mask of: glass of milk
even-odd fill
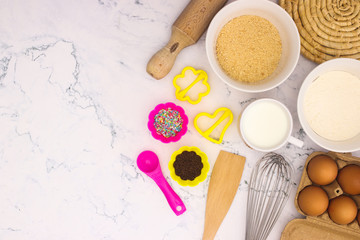
[[[241,115],[240,122],[240,131],[244,141],[252,149],[264,152],[268,152],[276,150],[280,148],[288,142],[302,148],[303,142],[291,136],[293,126],[293,122],[291,114],[284,104],[276,100],[268,98],[263,98],[253,102],[247,106]]]

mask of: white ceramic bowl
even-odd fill
[[[298,116],[301,124],[304,130],[309,137],[313,141],[320,146],[328,150],[338,152],[351,152],[355,151],[360,150],[360,134],[352,138],[345,141],[332,141],[324,138],[320,136],[312,130],[305,117],[304,112],[304,107],[303,105],[305,94],[307,90],[314,80],[324,73],[331,71],[344,71],[352,74],[360,78],[360,61],[354,59],[344,58],[337,58],[339,59],[330,60],[325,62],[321,64],[311,71],[304,81],[299,92],[298,100],[297,105]]]
[[[285,10],[275,3],[267,0],[239,0],[229,4],[219,11],[210,23],[206,37],[206,51],[211,66],[215,73],[226,83],[236,89],[246,92],[261,92],[269,90],[279,85],[287,79],[293,71],[298,61],[300,52],[300,39],[298,31],[295,24],[292,19]],[[271,75],[261,83],[257,84],[247,84],[230,78],[222,69],[217,61],[216,50],[216,43],[218,35],[224,25],[234,18],[243,15],[256,15],[266,19],[272,23],[278,30],[282,41],[282,55],[278,66],[272,75]]]

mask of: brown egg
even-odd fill
[[[328,211],[329,215],[333,222],[337,223],[338,224],[348,224],[352,222],[356,217],[357,213],[357,208],[356,204],[353,199],[347,196],[343,195],[340,196],[335,198],[331,200],[329,206]]]
[[[338,175],[337,180],[340,186],[344,192],[349,194],[354,195],[360,194],[360,166],[353,164],[351,164],[344,167],[340,170]]]
[[[335,161],[330,157],[326,155],[318,155],[316,156],[310,160],[307,166],[307,172],[310,179],[313,183],[320,185],[327,185],[334,181],[336,179],[338,172],[338,167]]]
[[[328,197],[325,191],[321,188],[317,186],[310,185],[306,187],[299,193],[298,198],[298,204],[301,210],[307,215],[312,216],[316,216],[320,215],[325,212],[328,206],[329,202]]]

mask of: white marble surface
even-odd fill
[[[263,154],[247,148],[240,139],[235,121],[229,128],[221,145],[213,144],[199,135],[190,123],[188,132],[178,143],[164,144],[152,138],[146,126],[148,114],[157,103],[172,101],[184,108],[191,121],[198,112],[212,112],[219,107],[229,107],[237,118],[244,104],[253,98],[272,97],[286,103],[294,117],[293,135],[306,141],[302,150],[290,145],[276,151],[288,157],[296,169],[295,181],[299,182],[305,159],[313,150],[322,150],[311,142],[300,129],[296,111],[296,98],[304,77],[317,65],[301,57],[295,71],[286,82],[276,89],[260,94],[246,94],[230,88],[220,81],[211,69],[205,55],[204,36],[194,45],[183,50],[169,75],[161,81],[154,80],[145,72],[145,66],[152,54],[165,44],[169,38],[171,25],[189,1],[141,0],[52,0],[1,0],[0,17],[0,239],[8,240],[107,239],[138,240],[142,239],[165,240],[201,239],[203,229],[208,179],[194,188],[182,187],[170,178],[167,164],[172,152],[184,145],[197,146],[207,154],[212,168],[220,150],[225,150],[246,156],[247,160],[240,186],[231,208],[220,228],[215,239],[220,240],[244,239],[247,190],[247,183],[254,164]],[[165,177],[183,200],[188,211],[177,218],[169,208],[165,199],[153,181],[136,168],[136,156],[145,149],[153,150],[158,154]],[[176,100],[171,79],[188,65],[208,71],[211,93],[195,106]],[[301,217],[294,207],[293,200],[297,186],[293,186],[291,197],[268,239],[279,239],[283,228],[289,220]]]

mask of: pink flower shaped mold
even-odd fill
[[[188,118],[184,111],[182,107],[178,106],[171,102],[167,102],[169,103],[161,104],[157,105],[154,110],[151,111],[149,115],[148,128],[155,139],[159,140],[164,143],[175,142],[177,141],[187,132]]]

